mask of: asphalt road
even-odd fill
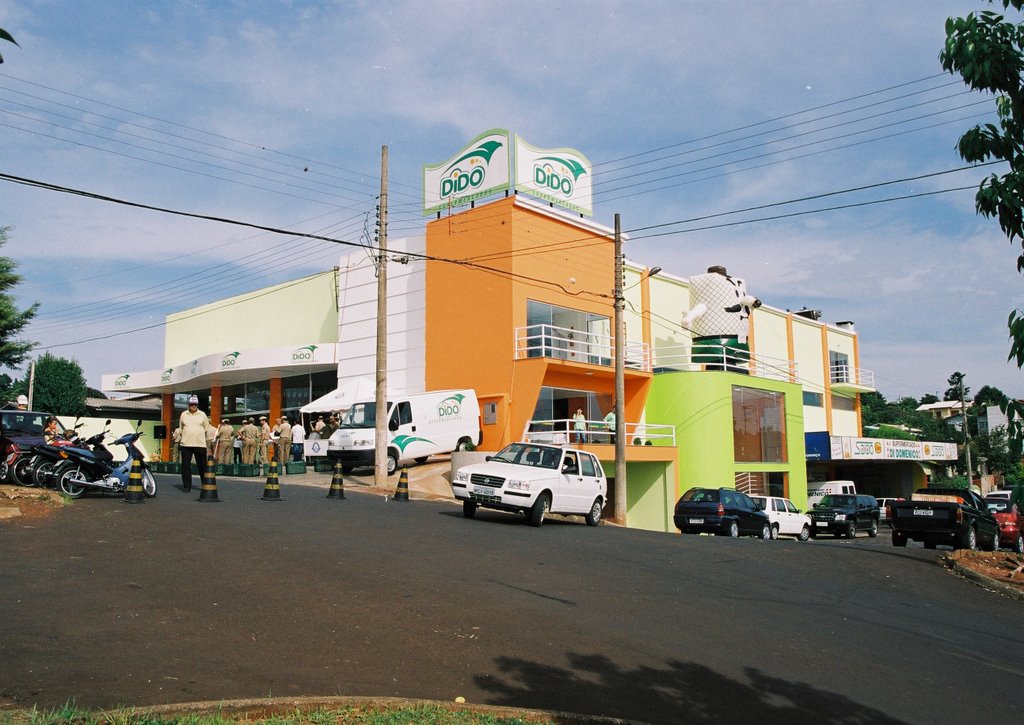
[[[170,476],[158,476],[160,495],[137,506],[111,498],[81,499],[49,519],[0,523],[0,707],[54,707],[72,699],[80,706],[106,707],[267,696],[330,695],[401,696],[563,710],[662,723],[721,722],[853,723],[1018,722],[1024,707],[1023,604],[965,582],[941,568],[924,548],[893,549],[884,534],[876,539],[765,542],[649,533],[554,518],[537,530],[508,514],[483,511],[468,521],[452,503],[386,500],[380,495],[349,490],[343,501],[327,500],[325,489],[282,485],[283,502],[260,502],[261,483],[220,480],[219,503],[196,503],[197,489],[185,495]]]

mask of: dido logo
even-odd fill
[[[126,387],[131,374],[124,374],[115,379],[114,383],[114,387]]]
[[[173,368],[169,368],[162,372],[161,379],[161,383],[166,383],[170,381]]]
[[[470,189],[480,188],[486,177],[486,169],[495,151],[501,147],[502,142],[491,140],[482,143],[472,150],[461,156],[450,164],[440,182],[440,195],[442,199],[458,195]],[[459,165],[464,162],[468,163],[468,169],[464,169]]]
[[[438,415],[440,418],[453,417],[459,415],[461,408],[461,404],[465,397],[463,394],[457,394],[441,400],[438,405]]]
[[[316,350],[318,346],[314,345],[307,345],[309,346],[300,347],[293,351],[292,360],[295,361],[312,361]]]
[[[534,165],[534,183],[538,186],[561,194],[566,197],[571,197],[573,192],[574,184],[585,171],[584,167],[576,160],[559,157],[549,156],[539,158],[538,161],[544,161],[548,163]],[[556,165],[561,166],[560,173],[556,169]]]
[[[224,356],[221,362],[222,368],[235,366],[237,359],[241,352],[235,351]]]

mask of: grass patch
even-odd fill
[[[303,711],[297,710],[287,714],[268,714],[263,717],[246,712],[235,716],[228,714],[213,714],[149,715],[143,708],[112,711],[94,711],[80,709],[69,703],[61,707],[46,711],[37,710],[0,712],[0,725],[255,725],[534,725],[538,723],[555,723],[547,718],[543,720],[501,717],[486,713],[476,713],[469,710],[452,710],[436,705],[424,705],[396,708],[359,706]]]

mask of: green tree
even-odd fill
[[[9,258],[0,256],[0,366],[15,367],[19,365],[25,360],[35,343],[21,340],[13,340],[36,314],[39,304],[35,303],[25,310],[19,311],[7,291],[18,284],[22,278],[14,272],[18,264]],[[0,247],[7,243],[9,227],[0,227]]]
[[[919,401],[920,405],[932,404],[940,401],[937,395],[929,393],[922,396]]]
[[[17,46],[18,45],[14,38],[7,31],[0,27],[0,39],[10,42]],[[0,63],[3,63],[3,58],[0,54]]]
[[[977,406],[982,406],[999,405],[1001,401],[1005,400],[1007,396],[999,389],[988,385],[983,385],[974,396],[973,404]]]
[[[887,404],[885,396],[875,390],[874,392],[862,393],[860,396],[861,405],[862,425],[866,427],[878,425],[889,422],[886,418],[886,410]]]
[[[33,409],[68,416],[77,416],[86,414],[86,405],[87,389],[85,377],[81,368],[77,361],[53,355],[47,352],[36,361],[33,397]]]
[[[962,372],[956,371],[949,376],[947,383],[950,387],[945,390],[943,397],[943,401],[960,401],[962,396],[965,401],[968,399],[970,389],[963,385],[965,376]]]
[[[945,25],[946,41],[939,57],[943,69],[952,74],[959,74],[968,88],[994,93],[997,122],[975,126],[962,135],[957,146],[960,156],[969,163],[1005,161],[1008,167],[1003,173],[993,173],[982,181],[975,197],[976,211],[984,216],[997,219],[1001,229],[1011,244],[1024,246],[1024,83],[1024,24],[1006,20],[1004,15],[987,9],[959,18],[948,18]],[[1014,454],[1019,456],[1024,440],[1024,404],[1004,396],[998,403],[1010,421],[1009,437]],[[1009,360],[1014,360],[1019,368],[1024,366],[1024,310],[1016,308],[1009,312],[1008,323],[1010,342]],[[1004,11],[1012,7],[1020,14],[1024,0],[998,0]],[[1017,258],[1018,273],[1024,271],[1024,250]]]

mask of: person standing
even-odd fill
[[[235,433],[232,443],[233,451],[233,462],[236,464],[240,464],[243,462],[242,457],[243,447],[242,430],[249,420],[244,418],[242,424]]]
[[[207,452],[207,456],[216,461],[216,446],[218,431],[218,427],[210,423],[210,426],[207,430],[206,438]]]
[[[616,418],[614,404],[613,400],[612,408],[606,415],[603,420],[606,428],[609,432],[609,436],[610,444],[614,445],[616,441]]]
[[[269,425],[266,416],[261,416],[259,420],[260,422],[259,431],[258,462],[262,465],[268,465],[272,457],[270,450],[272,433]]]
[[[233,444],[235,437],[235,431],[229,420],[223,419],[217,430],[216,445],[216,462],[223,465],[232,463],[233,449]]]
[[[286,463],[290,460],[292,440],[292,429],[291,424],[287,417],[281,417],[278,429],[279,434],[276,451],[280,469],[280,473],[286,473]]]
[[[255,463],[259,435],[259,431],[253,423],[253,419],[247,419],[239,432],[241,439],[242,446],[241,453],[241,463],[250,465]]]
[[[296,421],[292,428],[292,460],[297,461],[304,461],[304,450],[305,430],[302,425],[300,416]]]
[[[180,428],[175,428],[171,435],[171,460],[174,461],[179,459],[180,450],[179,450],[181,439],[181,432]]]
[[[581,408],[578,408],[576,412],[573,416],[573,427],[576,435],[577,443],[581,444],[586,443],[586,431],[587,427],[586,418]]]
[[[188,399],[188,408],[180,415],[178,430],[180,434],[181,471],[182,487],[187,494],[192,488],[191,466],[194,458],[200,479],[204,478],[206,471],[206,460],[208,452],[207,443],[209,433],[216,431],[211,424],[206,414],[198,408],[198,397],[192,394]]]

